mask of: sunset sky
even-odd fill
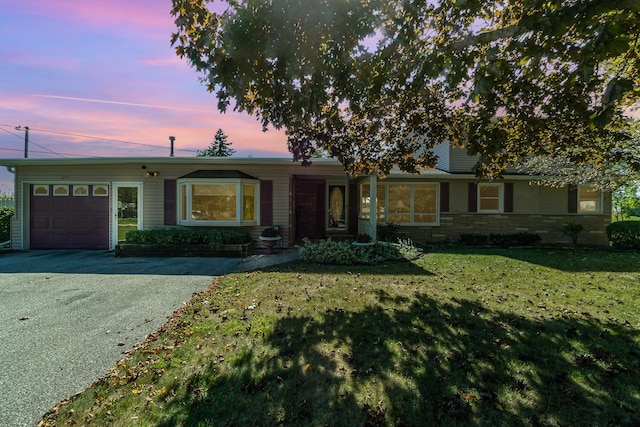
[[[221,128],[228,135],[237,156],[271,157],[288,156],[284,132],[272,130],[264,133],[255,117],[231,112],[220,114],[216,108],[217,100],[199,81],[198,73],[175,55],[169,39],[174,29],[170,0],[28,0],[24,1],[0,0],[1,23],[0,32],[0,158],[15,158],[24,156],[24,131],[16,130],[15,126],[30,127],[29,158],[152,156],[169,156],[169,136],[176,136],[175,156],[194,156],[196,150],[209,146],[217,129]],[[0,166],[0,193],[13,192],[12,175]]]

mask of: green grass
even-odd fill
[[[146,343],[125,358],[92,387],[57,406],[44,420],[42,425],[181,426],[238,426],[269,425],[306,426],[545,425],[633,426],[640,417],[640,253],[586,251],[437,249],[414,261],[367,267],[342,267],[292,264],[269,270],[223,276],[195,298]]]

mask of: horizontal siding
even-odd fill
[[[468,156],[466,148],[454,148],[452,147],[450,151],[450,164],[449,164],[451,172],[471,172],[473,167],[475,166],[479,159],[479,155],[473,156]]]
[[[441,143],[430,149],[438,158],[436,168],[441,169],[439,170],[449,171],[450,161],[450,143]]]

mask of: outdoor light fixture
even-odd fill
[[[159,172],[157,171],[147,171],[146,174],[147,177],[157,177],[159,174]]]

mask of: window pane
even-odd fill
[[[254,185],[243,185],[243,221],[255,221],[255,191],[256,189]]]
[[[395,223],[406,223],[411,221],[410,211],[411,207],[411,185],[390,184],[388,187],[388,221]]]
[[[593,187],[581,186],[579,189],[579,212],[600,212],[600,198],[599,191]]]
[[[370,184],[361,184],[360,187],[360,199],[359,218],[370,218]]]
[[[414,214],[414,222],[417,223],[436,223],[437,221],[437,216],[433,214]]]
[[[437,208],[436,197],[436,185],[414,185],[414,213],[435,213]]]
[[[393,213],[390,212],[388,216],[388,222],[391,223],[407,223],[411,221],[410,215],[409,213],[405,214]]]
[[[480,197],[484,198],[485,197],[499,198],[499,187],[495,185],[481,185],[480,188]]]
[[[383,222],[387,221],[385,219],[385,185],[379,184],[376,188],[377,212],[377,221]]]
[[[499,200],[497,199],[481,199],[480,204],[480,210],[491,210],[495,211],[499,210]]]
[[[237,221],[236,208],[236,184],[192,184],[192,217],[197,220],[217,220],[222,221],[226,220],[233,221]]]

